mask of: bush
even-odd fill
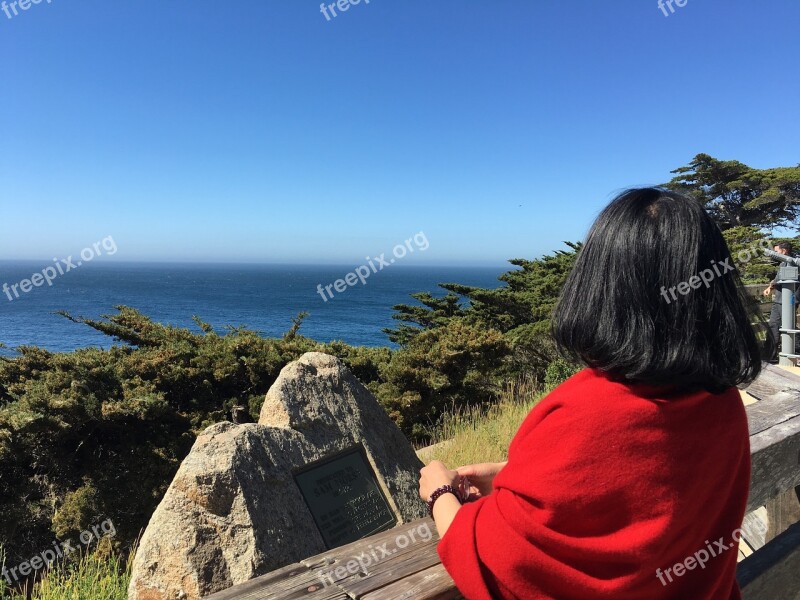
[[[573,375],[579,371],[581,367],[563,358],[558,357],[547,368],[545,373],[544,382],[546,389],[553,389],[568,379]]]
[[[16,565],[50,544],[54,533],[61,540],[110,516],[116,526],[118,545],[129,545],[138,537],[199,431],[212,423],[229,419],[232,405],[243,403],[255,411],[283,365],[320,345],[298,335],[288,339],[266,339],[249,330],[231,329],[222,336],[207,328],[198,333],[157,324],[131,308],[119,307],[119,313],[103,321],[85,321],[88,325],[135,346],[116,346],[108,350],[87,349],[61,355],[30,347],[21,348],[19,358],[0,360],[0,509],[6,517],[0,524],[0,544],[5,545],[9,562]]]
[[[391,361],[385,365],[381,373],[384,382],[377,387],[378,398],[398,425],[415,440],[424,439],[428,428],[451,406],[467,407],[487,404],[496,400],[502,387],[502,367],[509,352],[509,346],[501,333],[495,330],[475,327],[462,318],[450,320],[443,326],[423,332],[413,338],[406,347],[394,353]]]

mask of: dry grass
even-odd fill
[[[29,600],[127,600],[127,588],[130,576],[133,552],[125,562],[116,553],[105,551],[96,551],[82,556],[77,562],[69,564],[54,564],[32,588]],[[26,600],[25,589],[21,592],[10,589],[4,579],[0,579],[0,598],[6,598],[10,600]]]
[[[487,410],[471,409],[454,411],[445,417],[435,432],[433,442],[440,444],[423,454],[423,461],[440,460],[451,468],[462,465],[483,462],[494,462],[506,460],[508,447],[520,425],[531,409],[544,395],[542,390],[525,383],[518,383],[508,388],[501,402]]]

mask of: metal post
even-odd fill
[[[795,318],[795,293],[798,283],[798,266],[780,266],[777,282],[782,285],[781,294],[782,305],[781,338],[781,351],[779,355],[779,365],[791,366],[795,364],[794,360],[800,357],[795,351],[795,341],[796,335],[800,330],[796,329]]]

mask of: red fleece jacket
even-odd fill
[[[494,493],[462,507],[437,548],[443,564],[466,599],[647,599],[740,599],[735,578],[738,530],[743,519],[749,489],[750,459],[747,417],[737,388],[715,395],[703,391],[670,395],[662,388],[613,382],[598,371],[586,368],[553,391],[531,411],[510,445],[507,466],[496,476]]]

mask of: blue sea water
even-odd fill
[[[409,294],[422,291],[443,295],[438,283],[453,282],[492,288],[502,285],[497,279],[504,267],[415,267],[396,265],[373,274],[364,285],[358,284],[324,302],[317,290],[318,284],[327,285],[353,271],[353,266],[142,264],[97,261],[72,270],[54,279],[51,286],[43,285],[17,297],[0,291],[0,342],[9,348],[1,353],[10,354],[19,345],[35,345],[54,351],[67,351],[90,346],[108,348],[114,341],[85,325],[73,323],[54,312],[64,310],[76,317],[97,318],[105,314],[114,314],[116,305],[130,306],[159,322],[200,331],[191,319],[195,314],[222,332],[225,326],[246,326],[268,337],[279,337],[292,326],[292,318],[302,311],[309,313],[300,330],[301,334],[319,341],[341,340],[354,345],[391,346],[382,329],[396,326],[398,322],[392,319],[392,306],[401,303],[415,303]],[[17,284],[50,265],[33,261],[0,261],[0,286]]]

